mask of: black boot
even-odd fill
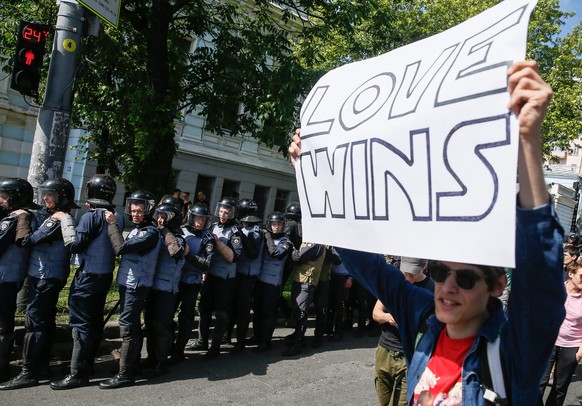
[[[120,372],[114,376],[114,377],[100,383],[99,386],[100,389],[114,389],[132,386],[136,383],[133,377],[125,373]]]
[[[26,364],[22,369],[18,376],[4,383],[0,384],[0,390],[9,390],[18,389],[36,386],[39,384],[38,379],[35,374],[32,373]]]
[[[78,373],[72,373],[68,375],[63,379],[58,381],[54,381],[50,383],[50,388],[54,390],[64,390],[71,389],[88,386],[89,384],[89,380],[87,374],[76,372]]]
[[[87,386],[89,385],[88,372],[88,365],[87,358],[92,357],[93,349],[93,342],[81,342],[77,329],[72,329],[73,344],[73,348],[71,360],[70,373],[64,379],[57,381],[52,381],[50,384],[51,389],[56,390],[64,390],[77,388]]]
[[[203,356],[203,360],[205,361],[209,361],[214,359],[218,357],[220,354],[220,345],[214,345],[214,342],[213,344],[206,354]]]
[[[189,351],[207,351],[208,349],[208,339],[199,339],[192,345],[185,348]]]
[[[131,386],[135,385],[134,372],[134,367],[136,363],[139,363],[139,355],[141,351],[141,347],[140,340],[136,337],[130,336],[129,327],[120,326],[120,334],[123,339],[121,347],[119,365],[119,372],[114,377],[100,383],[99,386],[102,389],[114,389]]]
[[[7,382],[10,378],[10,356],[12,349],[14,334],[1,334],[0,337],[0,383]]]

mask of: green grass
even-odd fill
[[[57,309],[56,324],[68,324],[69,322],[68,299],[70,287],[75,274],[76,268],[71,265],[71,270],[67,281],[64,288],[60,293],[57,305]],[[117,265],[114,271],[114,276],[113,281],[108,293],[105,306],[105,312],[106,316],[115,305],[119,299],[118,285],[116,281],[118,261],[117,259]],[[290,301],[291,299],[291,289],[292,281],[290,277],[283,289],[283,296],[285,300]],[[16,318],[16,325],[24,325],[25,311],[17,311]],[[119,318],[119,309],[118,307],[109,320],[114,321]]]

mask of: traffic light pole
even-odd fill
[[[81,41],[85,20],[85,8],[81,5],[72,0],[61,0],[56,23],[53,47],[47,79],[45,96],[43,104],[39,111],[33,144],[28,179],[35,190],[46,180],[62,177],[69,132],[75,80]]]

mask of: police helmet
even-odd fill
[[[218,217],[220,209],[221,208],[229,208],[230,210],[229,219],[231,219],[235,218],[235,213],[237,209],[237,203],[233,198],[229,197],[223,197],[216,205],[216,207],[214,215]]]
[[[301,220],[301,210],[300,203],[296,201],[289,203],[286,208],[285,216],[287,219],[294,220],[298,222]]]
[[[261,222],[261,220],[258,216],[258,207],[257,203],[253,200],[249,199],[241,199],[238,204],[237,217],[239,221],[244,222],[254,223]]]
[[[194,203],[191,207],[188,212],[188,217],[187,221],[189,226],[194,227],[194,217],[205,217],[206,219],[204,226],[202,228],[203,230],[209,228],[211,215],[209,207],[205,204],[201,203]]]
[[[55,202],[56,210],[67,211],[80,208],[75,204],[74,199],[75,190],[73,185],[69,180],[62,178],[58,179],[49,179],[45,181],[39,186],[40,196],[40,200],[43,200],[45,195],[51,193],[55,195]]]
[[[178,202],[174,202],[168,201],[169,202],[162,203],[156,207],[154,215],[154,219],[157,221],[161,214],[165,215],[164,225],[169,228],[174,229],[180,227],[183,217],[183,202],[181,207]],[[180,199],[172,198],[176,200]]]
[[[131,204],[143,204],[144,206],[145,218],[152,218],[155,207],[155,198],[150,192],[146,191],[134,191],[126,200],[126,204],[124,210],[125,214],[131,217]]]
[[[161,200],[158,205],[165,204],[169,204],[174,205],[178,207],[183,210],[184,208],[184,200],[180,198],[175,197],[172,195],[165,195]]]
[[[111,176],[104,174],[96,174],[87,182],[86,186],[87,202],[93,207],[108,208],[112,208],[116,206],[112,202],[117,190],[116,183]]]
[[[33,194],[34,194],[32,186],[28,181],[20,178],[8,178],[0,180],[0,192],[7,193],[8,210],[27,209],[37,209],[41,206],[39,206],[33,202]]]
[[[272,227],[272,222],[282,222],[283,227],[280,233],[284,233],[285,221],[285,216],[283,213],[279,212],[274,212],[270,214],[270,215],[267,222],[267,229],[272,232],[273,232]]]

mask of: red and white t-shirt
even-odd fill
[[[422,406],[429,405],[462,405],[462,364],[464,359],[475,339],[475,336],[461,339],[451,339],[446,333],[446,328],[443,328],[438,339],[435,351],[428,363],[414,391],[414,405]]]

